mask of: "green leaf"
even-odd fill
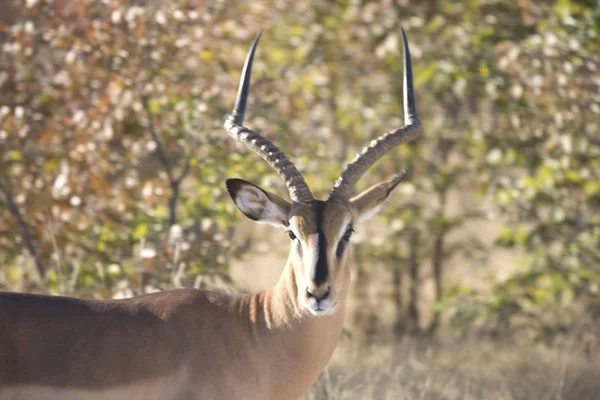
[[[9,158],[14,161],[21,161],[23,158],[22,154],[20,151],[16,150],[11,150],[9,153]]]
[[[133,237],[136,241],[141,239],[147,236],[148,234],[148,225],[145,223],[139,223],[135,228],[133,235]]]

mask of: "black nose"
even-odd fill
[[[318,301],[320,301],[328,297],[330,293],[330,289],[329,287],[321,294],[316,294],[307,289],[306,294],[308,299],[313,298]]]

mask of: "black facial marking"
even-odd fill
[[[325,203],[324,201],[315,200],[313,204],[314,204],[316,212],[317,232],[319,240],[318,243],[318,258],[313,279],[314,283],[318,285],[326,281],[328,274],[327,249],[327,242],[323,228]]]
[[[336,256],[340,259],[349,242],[351,236],[354,231],[352,225],[350,224],[341,239],[339,243],[336,252]]]

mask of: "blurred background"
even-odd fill
[[[221,126],[232,107],[243,60],[256,32],[265,30],[256,56],[246,125],[270,137],[296,164],[317,196],[323,199],[345,165],[372,138],[402,125],[402,70],[400,24],[405,28],[412,49],[417,101],[424,128],[419,138],[389,154],[362,179],[360,190],[407,167],[410,174],[378,217],[360,226],[352,240],[353,282],[344,336],[329,367],[305,398],[310,399],[600,399],[600,365],[597,346],[600,312],[600,4],[595,0],[467,0],[295,1],[169,0],[2,0],[0,10],[0,289],[95,298],[120,298],[182,286],[243,293],[265,289],[276,281],[290,249],[285,232],[249,222],[235,207],[223,185],[228,176],[246,179],[285,197],[285,186],[264,162],[232,141]]]

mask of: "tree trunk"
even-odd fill
[[[441,185],[438,189],[438,198],[439,202],[437,214],[437,229],[435,234],[432,259],[432,265],[435,289],[435,300],[433,317],[430,325],[428,329],[428,334],[434,334],[437,330],[439,326],[441,313],[439,309],[439,304],[442,300],[443,294],[443,264],[445,237],[447,230],[446,216],[445,211],[447,199],[447,185]],[[446,164],[450,150],[452,146],[452,142],[447,140],[440,139],[439,146],[441,153],[442,164]]]
[[[442,283],[443,275],[442,277],[443,263],[444,243],[445,235],[444,228],[441,228],[435,236],[432,263],[435,288],[435,299],[436,305],[442,301],[443,291]],[[440,318],[440,311],[437,306],[434,310],[433,318],[428,330],[431,335],[436,332],[439,326]]]
[[[356,355],[361,356],[367,348],[370,341],[370,334],[372,334],[370,315],[370,308],[368,290],[370,283],[369,275],[364,266],[363,259],[363,252],[361,246],[355,246],[353,255],[356,267],[356,278],[354,281],[353,295],[354,307],[352,311],[351,324],[351,328]]]
[[[420,333],[420,316],[418,308],[418,303],[420,288],[420,280],[419,276],[420,268],[419,252],[420,238],[420,232],[416,229],[411,232],[410,238],[409,263],[410,286],[408,310],[408,320],[409,332],[416,335],[416,334]]]
[[[394,335],[398,337],[402,336],[406,330],[406,316],[403,309],[402,288],[402,271],[401,264],[398,260],[394,260],[394,267],[392,270],[393,298],[393,302],[395,307],[396,317],[395,315]]]

